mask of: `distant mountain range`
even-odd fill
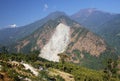
[[[81,10],[78,12],[72,15],[71,18],[75,20],[85,27],[94,32],[98,32],[96,31],[99,30],[99,26],[100,26],[111,19],[116,15],[114,14],[109,13],[107,12],[101,11],[94,8],[90,9],[92,8],[88,9],[90,8]]]
[[[60,60],[60,56],[57,55],[60,54],[64,54],[68,57],[67,61],[71,62],[91,68],[96,69],[104,68],[103,67],[102,62],[107,59],[111,58],[112,59],[116,59],[118,58],[116,50],[120,50],[119,49],[120,46],[116,45],[119,44],[119,31],[118,29],[120,20],[119,15],[115,14],[112,14],[94,9],[85,9],[76,13],[71,16],[66,15],[64,12],[59,12],[59,11],[51,13],[46,17],[31,24],[22,27],[12,28],[8,28],[0,30],[0,44],[4,45],[9,47],[9,52],[29,53],[35,50],[41,51],[40,52],[39,56],[48,60],[57,62]]]

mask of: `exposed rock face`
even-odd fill
[[[21,44],[16,46],[17,50],[17,52],[20,52],[20,48],[21,49],[25,46],[30,42],[29,40],[25,40],[21,42]]]
[[[86,33],[85,37],[84,35],[80,37],[76,43],[75,43],[71,49],[72,50],[73,50],[77,49],[81,51],[85,51],[89,53],[94,56],[98,56],[103,52],[106,50],[106,46],[104,40],[103,40],[92,33],[90,32],[86,32]],[[75,41],[74,40],[74,42],[75,42]]]
[[[49,41],[43,48],[41,51],[41,54],[39,56],[43,58],[47,59],[51,61],[57,61],[58,63],[59,59],[59,56],[56,54],[63,53],[65,51],[69,43],[70,39],[70,27],[68,27],[68,26],[61,23],[56,27],[56,29],[53,35]]]

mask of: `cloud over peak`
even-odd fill
[[[45,3],[44,5],[44,9],[42,10],[46,11],[49,7],[47,6],[49,5]]]
[[[18,26],[15,24],[10,24],[12,25],[8,25],[8,27],[12,28],[16,28]]]

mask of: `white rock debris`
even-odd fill
[[[51,61],[59,62],[60,57],[58,55],[59,53],[63,53],[66,49],[69,43],[70,39],[70,27],[64,24],[60,23],[56,28],[56,29],[53,35],[49,41],[43,48],[41,51],[41,54],[39,56],[48,60]]]
[[[25,63],[22,63],[27,71],[28,68],[35,76],[38,76],[39,72],[38,74],[37,70],[30,65]]]

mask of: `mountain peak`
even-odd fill
[[[85,12],[93,12],[98,10],[95,8],[87,8],[85,9],[81,9],[80,12],[82,11]]]
[[[61,14],[65,15],[65,12],[60,11],[57,11],[50,13],[50,15],[56,14],[60,14],[63,15]]]
[[[85,8],[87,9],[82,9],[76,13],[71,16],[73,18],[77,18],[82,16],[85,17],[91,16],[90,15],[95,13],[96,14],[103,13],[101,14],[105,13],[106,14],[107,13],[108,14],[110,13],[99,10],[95,8]]]
[[[60,11],[56,11],[51,13],[46,17],[52,19],[56,19],[56,18],[67,14],[65,13]]]

